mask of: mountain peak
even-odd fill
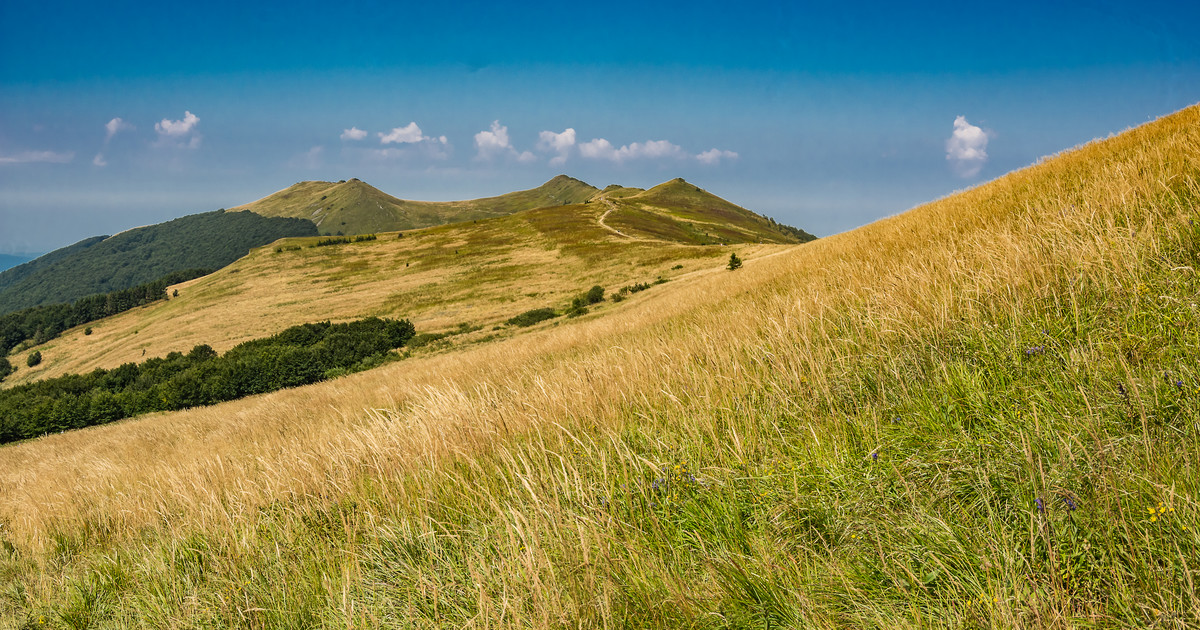
[[[248,211],[267,216],[303,218],[313,221],[323,234],[360,234],[415,229],[450,223],[496,217],[534,208],[581,203],[596,193],[597,189],[577,179],[560,174],[537,188],[481,199],[443,202],[411,201],[394,197],[357,178],[335,182],[315,181],[302,182],[251,203],[236,207],[230,210]]]

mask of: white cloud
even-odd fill
[[[184,119],[173,121],[165,118],[160,122],[155,124],[155,130],[159,135],[158,146],[171,146],[181,148],[196,149],[200,145],[202,137],[196,130],[200,119],[189,111],[185,111]]]
[[[124,121],[119,117],[115,117],[105,124],[106,132],[105,144],[106,144],[118,133],[122,131],[130,131],[136,129],[133,125]]]
[[[559,133],[546,130],[539,133],[538,150],[558,154],[548,162],[552,166],[558,166],[563,164],[567,161],[570,149],[576,144],[576,131],[572,128],[568,128]]]
[[[353,127],[344,130],[340,135],[340,139],[345,140],[355,140],[355,141],[364,139],[368,134],[365,130],[361,130],[355,127]]]
[[[969,123],[964,116],[957,116],[954,122],[954,130],[952,135],[946,142],[946,158],[950,163],[953,170],[961,177],[972,177],[978,174],[988,159],[986,150],[989,138],[989,134],[979,127]]]
[[[385,134],[381,132],[377,134],[381,140],[381,144],[400,143],[417,143],[423,141],[432,139],[425,137],[416,122],[410,122],[407,126],[394,128],[390,133]],[[444,135],[441,139],[444,144]]]
[[[95,166],[102,167],[107,166],[107,163],[102,153],[98,153],[93,159],[92,162]]]
[[[602,138],[579,144],[579,150],[582,157],[594,159],[608,159],[614,161],[619,161],[617,151],[609,141]]]
[[[622,147],[618,152],[623,153],[629,158],[661,158],[665,157],[674,158],[679,158],[686,157],[686,154],[682,148],[665,140],[649,141],[643,144],[633,143],[627,147]]]
[[[500,157],[508,157],[516,160],[521,163],[530,163],[537,160],[537,156],[528,151],[519,152],[512,145],[509,138],[507,127],[500,124],[497,119],[490,124],[490,130],[479,131],[474,137],[477,153],[476,159],[485,160],[490,160]]]
[[[74,158],[74,152],[35,151],[27,151],[11,155],[0,155],[0,164],[48,163],[70,163]]]
[[[161,135],[176,137],[187,135],[196,127],[200,119],[189,111],[185,111],[185,115],[183,119],[174,121],[165,118],[160,122],[155,124],[155,131]]]
[[[735,152],[726,150],[721,150],[714,148],[695,155],[696,159],[702,163],[708,165],[716,165],[722,160],[734,160],[738,158],[739,154]]]
[[[490,158],[497,154],[508,150],[512,150],[507,133],[507,127],[500,125],[498,119],[491,124],[490,131],[482,131],[474,135],[475,143],[481,158]]]
[[[636,142],[616,148],[607,139],[599,138],[579,145],[580,154],[585,158],[598,159],[605,159],[619,163],[629,159],[649,159],[672,158],[678,159],[687,157],[687,153],[680,147],[666,140],[650,141],[643,143]]]

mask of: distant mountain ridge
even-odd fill
[[[0,273],[0,315],[36,306],[69,303],[84,297],[130,288],[185,269],[224,267],[256,248],[287,236],[349,235],[408,230],[509,216],[530,211],[576,214],[588,203],[597,209],[598,226],[620,237],[692,245],[714,245],[736,243],[800,243],[816,238],[810,234],[754,213],[678,178],[646,190],[612,185],[601,190],[575,178],[558,175],[537,188],[474,200],[441,202],[410,201],[393,197],[356,178],[338,182],[304,181],[262,199],[229,210],[193,215],[108,236],[91,237]]]
[[[220,270],[179,286],[179,299],[166,299],[89,323],[93,336],[74,329],[34,347],[44,357],[38,367],[20,368],[4,382],[10,388],[42,378],[117,366],[147,356],[161,356],[205,343],[221,352],[250,339],[270,336],[290,326],[321,321],[348,321],[370,316],[406,318],[424,332],[505,328],[510,319],[530,310],[567,308],[581,292],[597,285],[623,296],[697,272],[724,270],[732,252],[751,261],[756,255],[804,240],[778,224],[679,178],[645,190],[614,185],[602,190],[563,177],[550,182],[587,195],[582,201],[561,206],[562,195],[543,206],[492,217],[397,232],[377,232],[373,237],[294,237],[257,249]],[[537,193],[489,198],[512,203],[547,192],[545,186]],[[347,181],[349,190],[369,191],[365,183]],[[258,217],[252,212],[225,212],[229,215]]]
[[[390,195],[358,179],[343,180],[338,182],[304,181],[253,202],[229,209],[233,211],[247,211],[270,217],[288,217],[312,220],[322,234],[359,234],[416,229],[452,223],[503,216],[524,210],[581,203],[600,191],[585,182],[560,174],[537,188],[474,200],[438,202],[404,200]]]
[[[247,254],[252,249],[289,236],[312,236],[318,233],[312,221],[284,218],[271,218],[245,213],[215,211],[183,217],[159,224],[131,229],[112,236],[100,236],[89,238],[0,273],[0,315],[35,306],[72,302],[83,297],[128,288],[156,280],[173,272],[195,268],[220,268]]]
[[[36,259],[40,255],[28,255],[0,254],[0,272]]]

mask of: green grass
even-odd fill
[[[716,405],[683,399],[701,433],[676,426],[670,405],[631,404],[625,413],[644,419],[615,439],[530,436],[451,467],[445,474],[405,476],[386,489],[365,478],[352,503],[305,502],[264,508],[249,541],[213,540],[200,531],[185,540],[116,551],[64,537],[59,554],[68,587],[45,604],[27,607],[27,621],[47,614],[62,627],[95,615],[111,624],[171,625],[185,618],[195,627],[306,627],[354,617],[338,604],[344,596],[364,607],[360,621],[380,628],[421,619],[430,627],[463,627],[504,599],[516,624],[537,624],[547,596],[576,602],[572,624],[601,625],[602,611],[583,605],[601,583],[610,597],[602,614],[637,627],[747,627],[829,625],[1044,626],[1066,618],[1103,627],[1195,622],[1194,582],[1200,564],[1195,453],[1200,452],[1200,337],[1190,300],[1200,287],[1180,266],[1200,264],[1200,230],[1173,228],[1174,255],[1148,266],[1122,295],[1098,279],[1070,282],[1064,276],[1018,312],[984,303],[982,321],[913,339],[884,357],[862,356],[831,375],[831,396],[768,378],[765,388],[731,387]],[[516,515],[551,501],[558,520],[516,538],[495,534],[522,530]],[[15,555],[3,564],[9,603],[28,605],[19,587],[24,561]],[[554,474],[565,460],[576,479]],[[833,327],[855,329],[850,316]],[[742,435],[739,445],[720,437]]]
[[[357,179],[339,182],[301,182],[257,201],[232,209],[245,210],[272,217],[295,217],[314,221],[323,235],[341,232],[350,235],[413,229],[508,215],[524,210],[580,203],[598,191],[580,180],[560,175],[536,188],[498,196],[467,201],[433,202],[402,200],[387,194]]]

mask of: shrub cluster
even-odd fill
[[[560,314],[552,308],[540,308],[530,310],[513,317],[506,321],[507,324],[522,327],[528,327],[543,321],[557,317]]]
[[[57,377],[0,391],[0,444],[35,437],[43,434],[105,423],[147,412],[173,410],[205,405],[316,382],[333,376],[378,365],[388,358],[390,351],[404,345],[416,333],[410,321],[370,318],[349,323],[333,324],[326,322],[294,326],[268,338],[248,341],[219,356],[209,345],[199,345],[186,355],[176,352],[138,364],[128,363],[111,370],[98,369],[88,374]]]
[[[568,317],[576,317],[584,314],[588,312],[588,306],[599,303],[604,300],[604,288],[596,284],[588,291],[574,298],[566,313]]]
[[[0,316],[0,356],[8,354],[11,350],[27,340],[38,345],[56,337],[69,328],[117,314],[154,301],[167,298],[166,287],[211,273],[212,269],[189,269],[168,274],[154,281],[134,287],[86,297],[69,304],[59,304],[34,307]]]
[[[407,347],[413,349],[424,347],[453,336],[471,333],[482,329],[482,326],[474,326],[466,322],[458,323],[456,328],[449,331],[438,333],[421,333],[417,334],[408,342]]]
[[[377,240],[376,234],[365,234],[367,235],[347,236],[341,236],[325,238],[320,239],[313,247],[318,247],[370,241]]]
[[[619,302],[625,299],[628,295],[646,290],[652,287],[653,285],[646,283],[637,283],[623,287],[612,296],[612,300],[615,302]],[[667,282],[666,279],[660,276],[655,282],[654,284],[661,284]]]

